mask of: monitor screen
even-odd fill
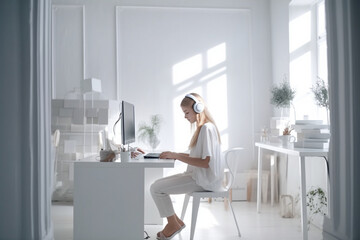
[[[122,102],[122,116],[121,120],[122,124],[121,123],[122,135],[122,144],[129,144],[135,142],[135,116],[134,105],[130,103],[123,101]]]
[[[122,144],[127,144],[135,142],[135,108],[133,104],[123,101],[122,100],[121,109],[122,107],[121,122],[121,134]]]

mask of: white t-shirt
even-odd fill
[[[196,145],[191,149],[189,156],[191,157],[204,159],[208,156],[210,157],[209,168],[203,168],[189,165],[186,172],[191,173],[193,178],[199,186],[203,187],[205,190],[216,191],[223,189],[224,165],[217,133],[216,128],[212,123],[208,122],[203,125],[200,130]]]

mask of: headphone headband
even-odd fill
[[[196,104],[198,101],[198,100],[195,96],[191,94],[187,94],[185,97],[189,98],[195,101]]]
[[[187,94],[185,97],[189,98],[193,100],[194,100],[195,103],[193,105],[193,110],[197,113],[201,113],[204,109],[205,108],[203,103],[199,102],[199,101],[195,96],[191,94]]]

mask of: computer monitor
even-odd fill
[[[121,122],[122,140],[122,144],[124,145],[129,144],[135,142],[135,116],[134,105],[125,101],[122,101],[122,107]]]

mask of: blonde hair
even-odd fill
[[[221,143],[220,133],[216,125],[214,120],[209,111],[203,99],[199,94],[195,93],[189,93],[193,96],[201,103],[204,105],[204,110],[200,113],[196,113],[196,129],[191,139],[189,146],[190,149],[194,147],[196,145],[197,141],[201,128],[205,123],[210,122],[215,126],[218,136],[219,143]],[[188,97],[184,97],[184,98],[181,103],[180,106],[185,107],[191,107],[195,104],[194,100]]]

